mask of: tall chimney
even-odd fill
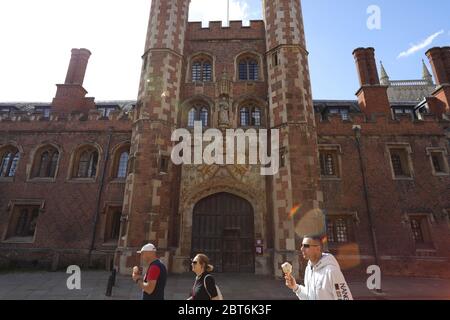
[[[353,54],[358,72],[361,87],[356,94],[357,95],[359,104],[361,109],[365,114],[369,115],[373,113],[390,113],[390,104],[388,99],[387,90],[388,86],[382,85],[380,83],[375,57],[375,48],[359,48],[354,50]]]
[[[90,51],[86,49],[72,49],[72,54],[64,84],[57,84],[57,91],[52,103],[52,111],[61,113],[82,112],[86,113],[91,109],[95,108],[94,98],[86,98],[87,91],[83,88],[83,84],[88,62],[91,55]]]
[[[450,47],[435,47],[425,52],[428,58],[432,67],[437,86],[437,88],[432,94],[434,98],[430,99],[428,102],[431,112],[441,117],[443,113],[450,114]]]
[[[86,49],[72,49],[72,54],[67,74],[65,84],[74,84],[83,85],[85,75],[87,67],[88,62],[91,55],[90,51]]]

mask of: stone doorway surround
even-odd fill
[[[268,226],[266,224],[267,219],[266,192],[266,185],[265,178],[259,174],[259,166],[229,165],[218,166],[218,165],[205,166],[185,165],[182,170],[179,216],[179,245],[172,259],[171,273],[182,273],[191,271],[188,262],[191,254],[192,244],[193,213],[195,205],[201,200],[209,196],[219,193],[228,193],[242,198],[248,201],[252,206],[254,213],[254,227],[255,239],[263,239],[263,255],[255,255],[255,274],[260,275],[271,275],[272,261],[273,260],[272,253],[267,250],[267,242],[266,242]]]

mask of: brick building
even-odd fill
[[[361,85],[355,101],[313,101],[300,2],[296,0],[263,1],[264,21],[252,21],[248,27],[235,20],[227,27],[212,21],[208,28],[187,21],[189,0],[153,0],[137,101],[96,102],[82,86],[90,54],[87,49],[73,49],[65,83],[58,86],[53,103],[0,104],[0,262],[2,266],[38,265],[55,268],[76,264],[110,268],[113,264],[124,273],[137,263],[136,250],[149,241],[155,243],[172,273],[188,272],[188,259],[196,252],[207,252],[219,272],[245,272],[281,276],[280,263],[291,260],[296,270],[302,269],[297,250],[303,233],[327,232],[329,249],[335,253],[346,271],[362,271],[369,265],[378,264],[386,274],[449,276],[450,241],[449,232],[450,196],[449,154],[450,76],[450,47],[434,48],[427,52],[437,84],[418,101],[389,101],[388,85],[380,83],[373,48],[358,48],[353,53]],[[172,132],[177,128],[193,129],[194,121],[201,121],[204,127],[222,130],[237,128],[275,128],[280,130],[280,170],[275,176],[261,176],[259,165],[175,165],[170,161]]]

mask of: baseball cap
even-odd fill
[[[155,252],[157,251],[155,246],[153,244],[149,243],[149,244],[144,245],[140,251],[137,251],[138,255],[139,254],[143,252]]]

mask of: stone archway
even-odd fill
[[[254,234],[254,212],[251,204],[247,200],[232,194],[223,192],[211,195],[197,202],[193,211],[192,240],[192,257],[197,253],[204,253],[209,257],[217,272],[230,272],[251,273],[255,273]]]

